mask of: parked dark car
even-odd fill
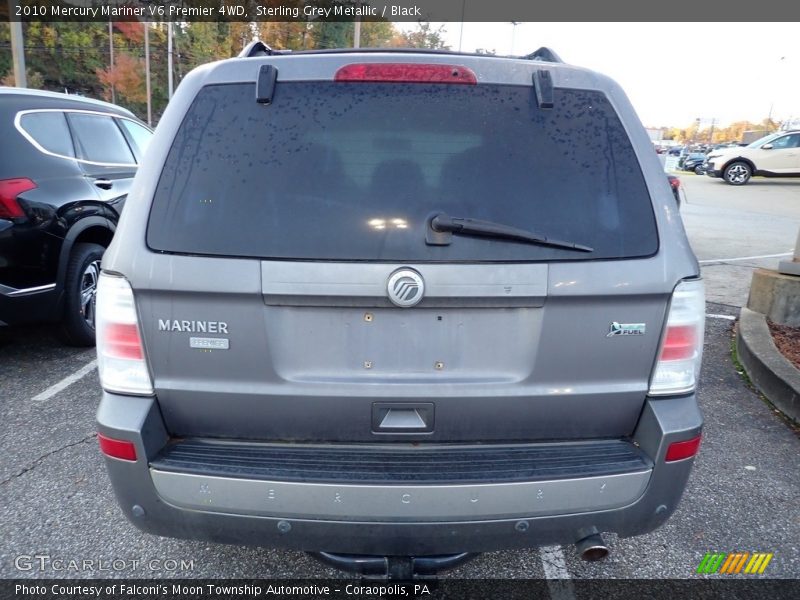
[[[707,157],[705,153],[699,152],[693,152],[686,156],[681,167],[683,171],[692,171],[699,175],[704,173],[705,168],[703,167]]]
[[[152,132],[129,111],[111,104],[72,95],[15,88],[0,88],[0,138],[3,147],[0,165],[0,324],[15,324],[36,321],[58,322],[66,342],[75,345],[92,345],[94,341],[94,299],[101,258],[113,235],[132,180]]]

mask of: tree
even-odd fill
[[[361,46],[367,48],[378,48],[390,46],[391,42],[398,32],[392,23],[384,21],[376,21],[374,22],[363,22],[361,28]]]
[[[256,36],[271,47],[277,49],[282,49],[301,50],[314,47],[313,40],[313,24],[302,22],[260,22],[256,24]]]
[[[98,79],[104,88],[103,95],[106,100],[111,100],[111,88],[113,87],[117,95],[131,103],[146,103],[147,99],[144,72],[144,61],[120,52],[116,57],[114,67],[109,66],[105,69],[98,69],[96,73]]]
[[[443,25],[433,30],[429,22],[419,21],[417,24],[417,29],[413,31],[400,31],[392,41],[391,45],[397,47],[421,48],[432,49],[439,49],[450,50],[449,46],[445,44],[444,38],[445,28]]]
[[[350,22],[321,22],[313,24],[314,42],[314,47],[319,49],[342,48],[349,48],[353,46],[354,28],[354,23]]]
[[[30,69],[26,69],[27,87],[33,89],[43,89],[44,79],[42,75],[36,71]],[[0,85],[12,87],[16,85],[15,75],[14,74],[13,69],[10,69],[7,74],[0,79]]]
[[[769,132],[773,132],[778,130],[781,126],[779,121],[774,120],[770,118],[765,118],[761,123],[760,128],[765,130]]]
[[[135,43],[143,43],[144,39],[144,29],[141,23],[137,21],[128,21],[130,22],[121,21],[113,23],[113,29],[117,30],[128,42]]]
[[[96,69],[105,67],[108,63],[107,25],[100,23],[61,22],[57,23],[32,22],[23,24],[26,61],[28,67],[42,74],[44,88],[59,91],[67,91],[96,97],[100,94],[101,88],[95,74]]]

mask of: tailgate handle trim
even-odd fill
[[[429,402],[374,402],[372,406],[372,431],[376,434],[385,434],[389,433],[400,434],[410,434],[431,433],[434,429],[434,404]]]
[[[390,408],[386,413],[379,426],[379,429],[391,428],[392,429],[425,429],[427,425],[416,409],[408,409]]]

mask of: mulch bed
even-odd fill
[[[786,326],[774,323],[768,319],[767,322],[773,338],[773,340],[778,349],[796,368],[800,369],[800,328]]]

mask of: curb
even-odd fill
[[[743,307],[741,310],[736,339],[736,348],[739,359],[756,388],[761,392],[782,412],[796,422],[800,422],[800,370],[796,369],[777,349],[768,328],[765,315]]]

